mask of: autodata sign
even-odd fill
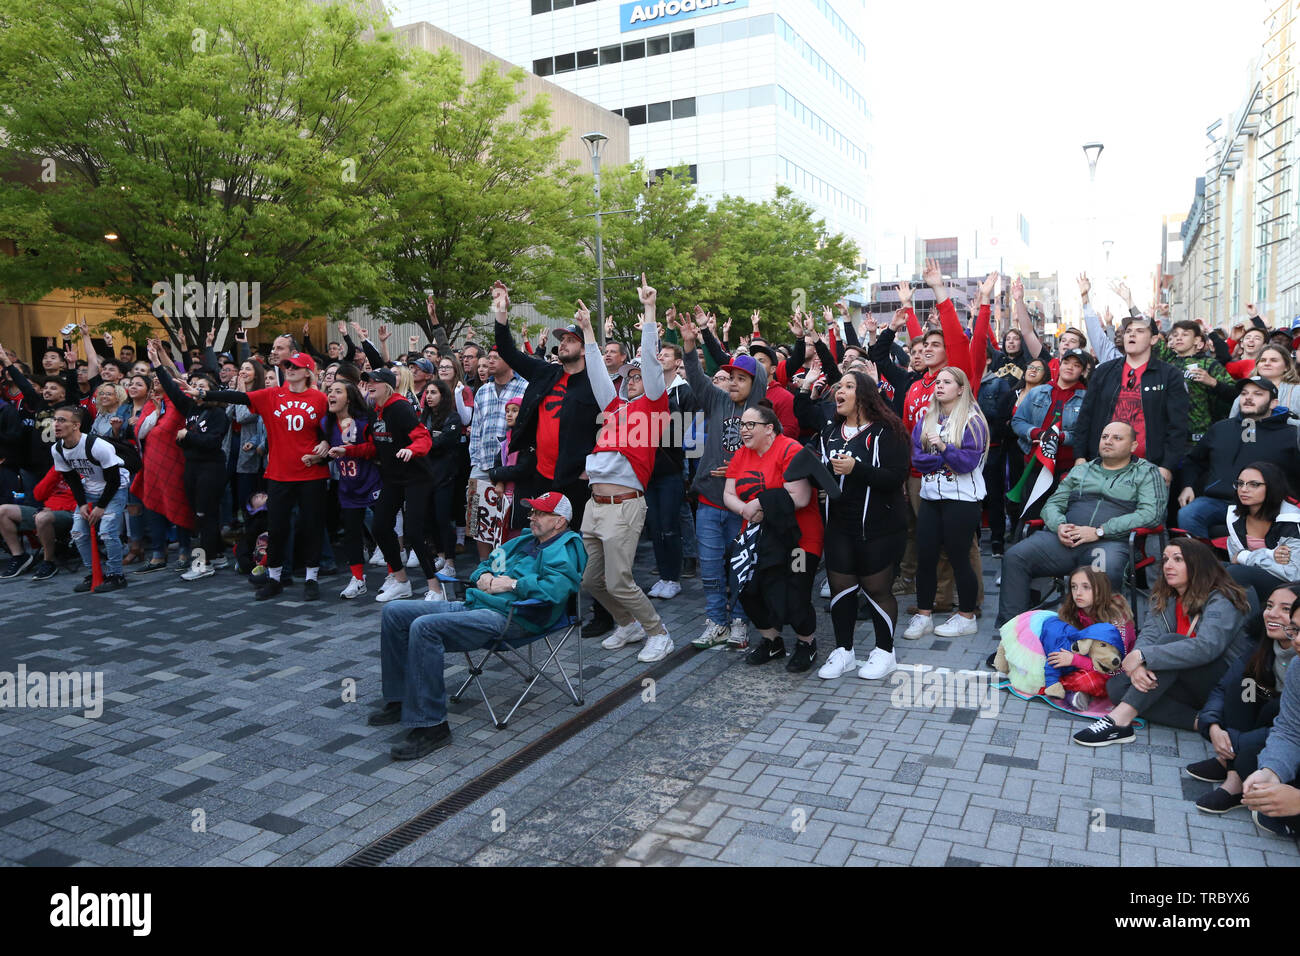
[[[641,2],[622,3],[620,7],[620,32],[627,32],[728,10],[748,7],[748,0],[655,0],[651,2]]]

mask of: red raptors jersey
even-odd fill
[[[311,388],[294,394],[287,386],[276,386],[248,393],[250,408],[261,417],[267,430],[268,463],[265,476],[268,480],[290,482],[329,478],[328,465],[305,466],[301,457],[312,453],[319,441],[319,424],[327,409],[327,397],[323,392]]]

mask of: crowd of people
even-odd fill
[[[374,341],[355,323],[319,352],[308,336],[278,335],[263,356],[238,333],[233,354],[208,347],[178,358],[158,340],[117,350],[82,325],[77,344],[46,349],[38,375],[1,346],[0,535],[10,556],[0,578],[48,581],[76,556],[88,572],[72,590],[100,594],[126,587],[128,575],[174,571],[194,585],[233,566],[273,601],[302,576],[301,600],[319,600],[321,576],[345,575],[340,600],[368,596],[367,566],[382,567],[384,706],[370,720],[411,729],[394,757],[415,758],[447,743],[442,652],[482,647],[511,627],[521,640],[554,625],[569,595],[581,588],[593,612],[581,631],[612,651],[636,645],[638,661],[661,662],[676,646],[657,604],[680,597],[682,577],[698,574],[705,600],[696,647],[735,646],[756,666],[784,657],[789,672],[880,681],[900,666],[895,638],[978,636],[984,598],[980,537],[985,526],[1002,583],[992,634],[1037,607],[1033,579],[1066,579],[1059,619],[1070,635],[1104,626],[1100,655],[1061,646],[1047,656],[1051,675],[1077,710],[1108,699],[1107,713],[1073,738],[1094,747],[1135,740],[1137,718],[1202,732],[1216,753],[1187,772],[1219,785],[1197,804],[1209,813],[1250,806],[1275,832],[1300,833],[1300,683],[1283,680],[1296,647],[1300,575],[1295,330],[1270,328],[1256,312],[1226,330],[1143,315],[1122,283],[1112,289],[1130,310],[1117,325],[1094,309],[1090,279],[1078,277],[1084,327],[1045,330],[1029,312],[1020,281],[1010,282],[1008,328],[994,318],[995,272],[960,304],[933,260],[922,272],[933,306],[917,315],[910,281],[898,284],[899,310],[851,322],[846,305],[791,317],[786,342],[764,340],[757,312],[737,345],[705,308],[658,310],[657,293],[642,276],[636,342],[621,342],[610,323],[602,345],[586,306],[540,341],[516,343],[506,286],[492,287],[493,342],[451,345],[429,300],[432,341],[392,355],[385,326]],[[1172,537],[1157,561],[1145,609],[1128,607],[1129,533],[1164,527]],[[642,532],[649,532],[658,581],[643,591],[634,573]],[[462,601],[447,590],[464,552],[476,563]],[[836,643],[823,657],[815,638],[820,597]],[[515,600],[543,609],[516,617]]]

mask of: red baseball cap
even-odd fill
[[[573,514],[572,505],[566,496],[557,491],[552,491],[544,495],[531,499],[524,500],[523,504],[537,511],[557,514],[572,522]]]
[[[297,352],[285,361],[296,367],[316,371],[316,365],[314,359],[308,354],[304,352]]]

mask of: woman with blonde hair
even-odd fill
[[[95,391],[94,395],[97,414],[91,426],[91,433],[99,436],[116,438],[120,437],[124,420],[121,414],[125,410],[120,407],[129,400],[123,384],[103,382]]]
[[[917,612],[902,636],[914,640],[931,631],[942,637],[973,635],[978,631],[975,616],[978,585],[969,557],[970,546],[980,527],[982,503],[986,493],[983,470],[989,447],[989,426],[976,401],[966,373],[951,365],[939,372],[929,404],[923,410],[912,432],[912,465],[922,476],[917,521]],[[937,568],[940,547],[946,551],[953,570],[958,598],[958,611],[937,629],[931,620],[937,583]]]
[[[1286,407],[1291,413],[1287,420],[1292,424],[1300,423],[1300,409],[1296,408],[1300,400],[1300,392],[1296,391],[1300,383],[1300,372],[1292,355],[1286,348],[1276,344],[1264,345],[1257,357],[1252,375],[1261,376],[1274,384],[1278,393],[1278,407]],[[1229,417],[1238,416],[1240,407],[1240,396],[1232,404]]]

